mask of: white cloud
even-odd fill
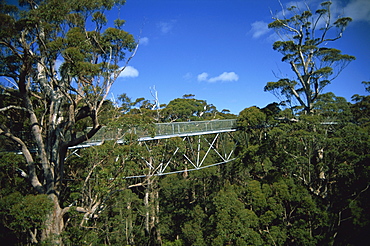
[[[176,20],[171,20],[173,21],[165,22],[159,22],[157,25],[157,26],[161,31],[164,34],[166,34],[172,30],[176,22]]]
[[[128,77],[135,78],[133,77],[138,77],[139,75],[139,74],[138,70],[131,66],[127,66],[121,73],[119,76],[120,77],[126,78]]]
[[[370,22],[370,1],[368,0],[355,0],[343,1],[335,0],[337,1],[332,1],[331,12],[333,17],[339,17],[346,16],[350,17],[355,21],[366,21]],[[306,1],[293,1],[286,4],[287,7],[294,5],[301,9],[306,9],[305,4],[306,6]],[[322,2],[320,1],[313,1],[313,2],[318,4],[317,8],[321,6],[318,5]],[[349,2],[345,5],[342,5],[345,3],[343,2]],[[282,15],[282,12],[279,13]]]
[[[350,17],[355,21],[366,21],[370,22],[370,1],[368,0],[352,0],[344,7],[343,11],[345,15]]]
[[[199,82],[200,81],[206,81],[211,83],[218,82],[228,82],[237,81],[239,80],[239,76],[234,72],[225,72],[219,75],[220,76],[213,77],[208,79],[208,73],[204,72],[197,76]]]
[[[331,12],[333,20],[337,17],[351,17],[355,21],[365,21],[370,22],[370,0],[349,0],[347,4],[343,5],[343,1],[336,0],[338,1],[332,1]],[[268,23],[263,21],[256,21],[251,24],[251,28],[249,32],[253,38],[259,38],[265,34],[269,34],[272,30],[268,28]],[[307,1],[291,1],[284,4],[284,10],[281,10],[274,15],[281,18],[290,12],[285,9],[288,7],[295,6],[302,11],[307,9]],[[322,2],[317,0],[312,0],[311,4],[313,8],[310,10],[314,11],[317,7],[318,8],[322,7],[319,4]],[[275,41],[281,39],[275,35],[277,34],[270,34],[268,39]],[[319,22],[318,26],[321,27],[326,23],[323,19]]]
[[[207,81],[211,82],[215,82],[219,81],[224,82],[238,81],[239,77],[235,72],[225,72],[220,75],[216,77],[211,78]]]
[[[202,73],[197,76],[199,82],[200,81],[206,81],[208,77],[208,73],[204,72]]]
[[[257,21],[251,24],[251,27],[252,25],[250,32],[251,33],[253,38],[258,38],[267,33],[271,31],[270,30],[268,27],[268,23],[267,23],[263,21]]]
[[[140,45],[144,45],[144,46],[149,44],[149,38],[148,37],[144,37],[139,39],[139,43]]]

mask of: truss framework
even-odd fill
[[[142,173],[134,176],[127,176],[124,178],[138,178],[188,172],[223,164],[235,160],[234,153],[237,144],[233,132],[237,131],[235,118],[225,120],[198,121],[184,122],[162,123],[155,124],[155,132],[153,137],[146,129],[134,128],[124,132],[120,129],[116,128],[103,128],[92,138],[82,144],[69,148],[72,152],[67,158],[73,155],[77,155],[79,149],[102,145],[106,141],[112,140],[119,144],[126,144],[124,137],[127,134],[134,134],[141,145],[145,146],[146,151],[141,154],[142,163],[138,163],[142,168]]]
[[[183,140],[181,141],[182,149],[179,145],[170,152],[155,156],[151,155],[158,144],[162,144],[164,143],[159,141],[165,141],[166,144],[167,139],[160,140],[146,141],[142,142],[145,146],[149,156],[148,158],[142,158],[148,170],[148,174],[139,175],[127,177],[125,178],[136,178],[152,176],[159,176],[171,174],[188,172],[210,167],[230,162],[234,160],[234,152],[237,144],[232,134],[233,130],[228,131],[221,131],[216,133],[212,132],[212,134],[189,135],[179,137]],[[178,162],[182,162],[180,166]]]

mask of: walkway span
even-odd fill
[[[92,138],[79,145],[68,148],[72,150],[66,158],[75,155],[80,156],[76,153],[81,149],[100,145],[107,141],[115,141],[121,144],[125,144],[125,138],[129,135],[134,135],[141,146],[146,146],[141,158],[143,165],[136,163],[141,166],[144,173],[135,175],[129,174],[124,178],[138,178],[187,172],[227,163],[234,160],[234,152],[237,142],[231,134],[237,130],[236,119],[227,119],[225,120],[195,121],[164,123],[159,123],[146,127],[135,127],[124,131],[124,130],[117,128],[102,127]],[[165,146],[160,154],[156,151],[157,145]],[[171,142],[170,138],[180,138],[183,140]],[[181,146],[174,145],[174,142],[178,144]],[[82,132],[77,135],[85,134]]]
[[[144,173],[138,174],[129,174],[125,178],[138,178],[188,172],[226,163],[235,160],[234,153],[236,142],[231,133],[237,130],[236,123],[236,119],[228,119],[226,120],[196,121],[164,123],[160,123],[147,127],[137,127],[124,131],[121,129],[104,127],[92,138],[82,144],[69,148],[74,149],[70,155],[76,154],[79,149],[99,145],[108,140],[112,140],[125,145],[125,138],[129,135],[134,135],[141,146],[145,146],[141,159],[141,163],[137,163],[142,169]],[[181,138],[182,141],[177,141],[171,142],[170,138]],[[157,146],[162,146],[161,153],[158,152]]]
[[[180,137],[201,135],[212,134],[216,133],[236,131],[236,119],[229,119],[227,120],[222,120],[200,121],[179,122],[167,123],[161,123],[155,124],[156,131],[154,136],[140,136],[138,141],[144,141],[160,139],[176,137]]]
[[[225,120],[195,121],[182,122],[162,123],[158,123],[154,124],[154,131],[151,132],[150,130],[140,127],[136,127],[131,129],[126,132],[122,133],[119,129],[111,129],[107,127],[104,127],[90,139],[81,144],[70,148],[81,148],[99,145],[108,140],[117,140],[118,143],[123,143],[123,138],[125,134],[133,133],[138,137],[138,141],[146,141],[170,138],[177,137],[181,137],[202,135],[236,131],[236,119],[227,119]]]
[[[108,140],[112,140],[123,144],[127,135],[135,135],[140,145],[145,146],[145,150],[141,156],[142,163],[137,163],[142,169],[144,173],[139,174],[133,173],[125,177],[128,178],[139,178],[153,176],[158,176],[176,173],[188,172],[226,163],[234,160],[234,152],[236,145],[235,139],[233,140],[232,132],[237,130],[236,123],[236,119],[229,119],[225,120],[195,121],[182,122],[162,123],[155,124],[148,127],[137,127],[124,131],[121,129],[104,127],[92,138],[80,145],[70,148],[74,149],[71,155],[75,154],[79,149],[99,145]],[[179,138],[183,141],[177,142],[180,146],[173,146],[174,142],[170,140],[172,138]],[[158,154],[157,146],[165,146],[162,153]]]

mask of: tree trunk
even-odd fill
[[[53,201],[54,206],[46,221],[45,222],[45,226],[42,232],[42,234],[41,238],[42,242],[49,242],[53,244],[51,245],[63,245],[63,243],[61,235],[64,229],[64,222],[63,217],[66,212],[67,209],[61,209],[58,198],[55,194],[49,194],[49,198]]]
[[[145,191],[144,204],[146,207],[146,221],[145,226],[147,233],[149,237],[149,241],[148,245],[162,245],[162,243],[159,229],[157,225],[159,224],[159,193],[157,187],[156,180],[153,181],[151,177],[148,180],[147,186]]]

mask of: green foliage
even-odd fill
[[[249,129],[249,143],[238,153],[249,175],[254,181],[248,182],[249,195],[246,201],[252,207],[260,220],[264,232],[273,232],[272,228],[281,233],[280,242],[298,245],[314,245],[318,242],[326,243],[333,242],[333,236],[335,232],[342,235],[336,241],[355,242],[357,241],[351,232],[359,237],[360,233],[368,228],[368,217],[364,218],[364,211],[368,210],[368,206],[356,200],[367,200],[368,184],[365,177],[369,176],[367,160],[369,140],[368,127],[360,127],[350,123],[360,116],[359,110],[363,110],[363,119],[367,119],[366,113],[366,106],[360,106],[365,97],[355,95],[357,103],[351,105],[344,99],[329,93],[319,97],[314,109],[315,115],[301,115],[298,120],[291,121],[288,113],[279,124],[265,130],[267,135],[263,140],[253,137],[261,129]],[[266,234],[266,238],[272,244],[277,242],[275,237],[271,237]],[[281,215],[292,214],[288,218]],[[348,227],[354,228],[348,233]],[[360,217],[362,222],[357,222]],[[258,182],[263,183],[259,187]]]
[[[205,237],[206,232],[204,232],[204,227],[206,224],[207,216],[203,210],[198,204],[197,206],[195,206],[193,210],[191,210],[190,220],[183,223],[182,228],[182,232],[184,236],[184,240],[186,244],[193,245],[207,245],[205,241]]]
[[[338,123],[341,122],[346,122],[350,121],[352,117],[352,113],[350,109],[350,105],[346,100],[345,98],[341,97],[337,97],[332,93],[328,93],[324,94],[321,94],[318,98],[317,102],[315,105],[314,110],[316,114],[322,116],[324,121],[328,122],[329,121]]]
[[[193,94],[186,94],[181,98],[174,99],[167,104],[158,105],[157,98],[152,102],[142,97],[135,100],[130,99],[127,94],[123,94],[118,97],[118,100],[122,103],[121,108],[123,114],[144,115],[152,118],[154,122],[165,122],[188,121],[197,121],[217,119],[232,119],[237,117],[229,112],[229,110],[225,109],[219,112],[214,105],[208,103],[204,100],[195,99]]]
[[[223,165],[187,173],[140,179],[125,179],[125,177],[150,172],[144,159],[164,162],[172,157],[171,168],[183,166],[184,159],[181,154],[189,154],[197,145],[197,141],[190,140],[186,143],[179,138],[169,139],[143,145],[136,142],[136,135],[126,135],[123,146],[107,140],[103,145],[82,150],[67,158],[65,178],[68,182],[64,205],[73,207],[68,215],[69,225],[63,235],[66,244],[132,244],[141,245],[154,242],[158,231],[163,245],[312,245],[342,242],[352,244],[370,227],[369,186],[370,170],[369,137],[367,125],[359,123],[367,119],[366,97],[356,95],[356,103],[352,104],[330,92],[319,97],[314,109],[315,115],[302,115],[293,121],[290,111],[281,111],[276,103],[268,105],[264,108],[250,107],[241,112],[239,118],[240,129],[235,136],[239,141],[237,161]],[[19,207],[13,205],[25,199],[8,189],[1,200],[5,211],[2,215],[3,225],[20,235],[24,235],[19,230],[40,225],[39,215],[29,208],[30,213],[36,213],[36,217],[27,218],[21,217]],[[122,130],[140,126],[148,126],[153,120],[148,115],[127,113],[122,116],[115,114],[108,116],[115,120],[109,123],[108,127],[118,127]],[[20,157],[17,165],[13,165],[14,155],[3,156],[3,176],[15,175],[17,167],[25,170]],[[148,213],[150,218],[158,217],[158,222],[154,224],[150,237],[146,227]],[[23,179],[7,179],[3,186],[15,185],[23,189]],[[75,208],[93,208],[99,200],[100,207],[89,216],[87,212],[76,212]],[[106,104],[106,114],[110,115],[111,104]],[[171,156],[178,147],[179,156]],[[148,203],[144,203],[147,193],[150,198]],[[28,222],[24,223],[18,218],[24,218]],[[10,219],[16,223],[10,227]],[[11,207],[17,212],[9,213]],[[214,161],[219,158],[211,155]]]
[[[163,246],[180,246],[184,245],[183,241],[178,239],[172,242],[165,242],[164,241]],[[196,244],[199,245],[203,245],[201,244]]]
[[[120,244],[123,242],[128,245],[135,244],[143,244],[142,240],[145,240],[142,224],[145,213],[143,202],[139,197],[140,192],[134,192],[127,187],[134,184],[136,180],[132,179],[125,179],[125,176],[136,175],[142,171],[143,167],[137,164],[141,161],[142,153],[146,151],[145,147],[141,147],[131,141],[124,145],[118,145],[113,141],[109,141],[96,148],[89,148],[80,152],[78,157],[72,157],[68,160],[66,173],[68,174],[68,179],[72,181],[68,187],[70,195],[65,204],[73,204],[74,208],[90,208],[99,205],[95,211],[93,216],[87,217],[85,212],[81,213],[71,212],[70,217],[71,226],[67,228],[64,237],[71,244],[77,245],[82,243],[103,244],[109,242],[115,244]]]
[[[370,93],[370,81],[362,81],[362,84],[364,84],[366,91]]]
[[[244,129],[256,128],[260,127],[264,125],[266,121],[266,114],[262,112],[259,108],[258,108],[254,106],[253,107],[247,108],[241,111],[239,115],[238,122],[238,127],[240,127]]]
[[[70,225],[64,234],[65,242],[71,244],[89,243],[94,244],[144,244],[154,241],[154,234],[149,237],[145,225],[148,211],[151,216],[158,216],[159,224],[154,224],[153,231],[159,231],[162,243],[166,245],[223,245],[227,244],[246,245],[314,245],[334,242],[334,234],[337,233],[335,241],[354,242],[354,235],[360,235],[370,226],[368,193],[370,172],[369,163],[369,138],[367,125],[361,123],[367,120],[367,97],[356,95],[354,105],[331,93],[319,95],[314,108],[315,115],[300,115],[294,122],[290,111],[281,111],[276,103],[268,105],[264,108],[250,107],[240,112],[238,137],[240,144],[237,149],[238,161],[194,172],[149,179],[124,179],[124,177],[150,172],[142,158],[163,161],[173,158],[169,169],[183,166],[182,154],[188,154],[197,147],[197,141],[188,140],[187,144],[179,138],[159,141],[154,144],[137,144],[135,134],[117,135],[126,144],[118,145],[113,141],[107,141],[101,146],[82,150],[67,159],[65,178],[69,181],[64,205],[74,207],[93,207],[98,200],[102,206],[87,218],[86,213],[71,211],[68,216]],[[153,119],[145,114],[127,113],[123,115],[112,113],[113,107],[107,102],[105,111],[106,119],[115,119],[106,126],[120,128],[123,132],[134,127],[142,126],[148,130]],[[18,165],[12,165],[13,155],[3,158],[3,175],[15,175],[18,166],[25,170],[20,157]],[[4,187],[15,184],[21,189],[24,181],[20,178],[5,180]],[[159,193],[157,198],[145,205],[144,198],[149,190],[149,196]],[[3,192],[8,200],[13,190]],[[211,155],[210,164],[219,157]],[[178,147],[179,156],[171,156]],[[103,130],[102,138],[110,139]],[[4,205],[5,211],[9,211],[9,205]],[[157,213],[153,212],[156,206],[160,207]],[[131,100],[124,98],[129,105]],[[200,157],[205,153],[200,150]]]
[[[3,225],[7,228],[14,232],[17,236],[19,240],[25,240],[25,239],[29,233],[35,233],[34,236],[35,238],[39,239],[39,235],[34,232],[43,228],[43,224],[51,210],[53,205],[49,198],[45,195],[28,195],[24,196],[17,192],[15,192],[0,198],[0,217]]]
[[[27,173],[27,168],[24,160],[22,156],[14,153],[1,153],[0,156],[0,197],[9,195],[14,192],[19,192],[25,196],[29,192],[29,187],[26,179]]]
[[[362,96],[355,94],[352,98],[352,99],[355,103],[350,106],[354,119],[354,122],[370,130],[369,126],[370,126],[369,122],[370,116],[370,96]]]
[[[215,225],[214,236],[214,241],[215,245],[236,244],[241,245],[242,242],[252,245],[263,245],[259,235],[253,230],[258,224],[258,218],[252,210],[246,209],[243,203],[238,200],[238,196],[233,187],[228,185],[224,189],[218,192],[214,199],[215,213],[210,219]]]
[[[165,109],[163,113],[165,115],[165,119],[172,121],[177,120],[175,121],[180,121],[195,120],[203,114],[207,110],[207,106],[206,101],[189,98],[180,98],[170,101],[169,103]]]

